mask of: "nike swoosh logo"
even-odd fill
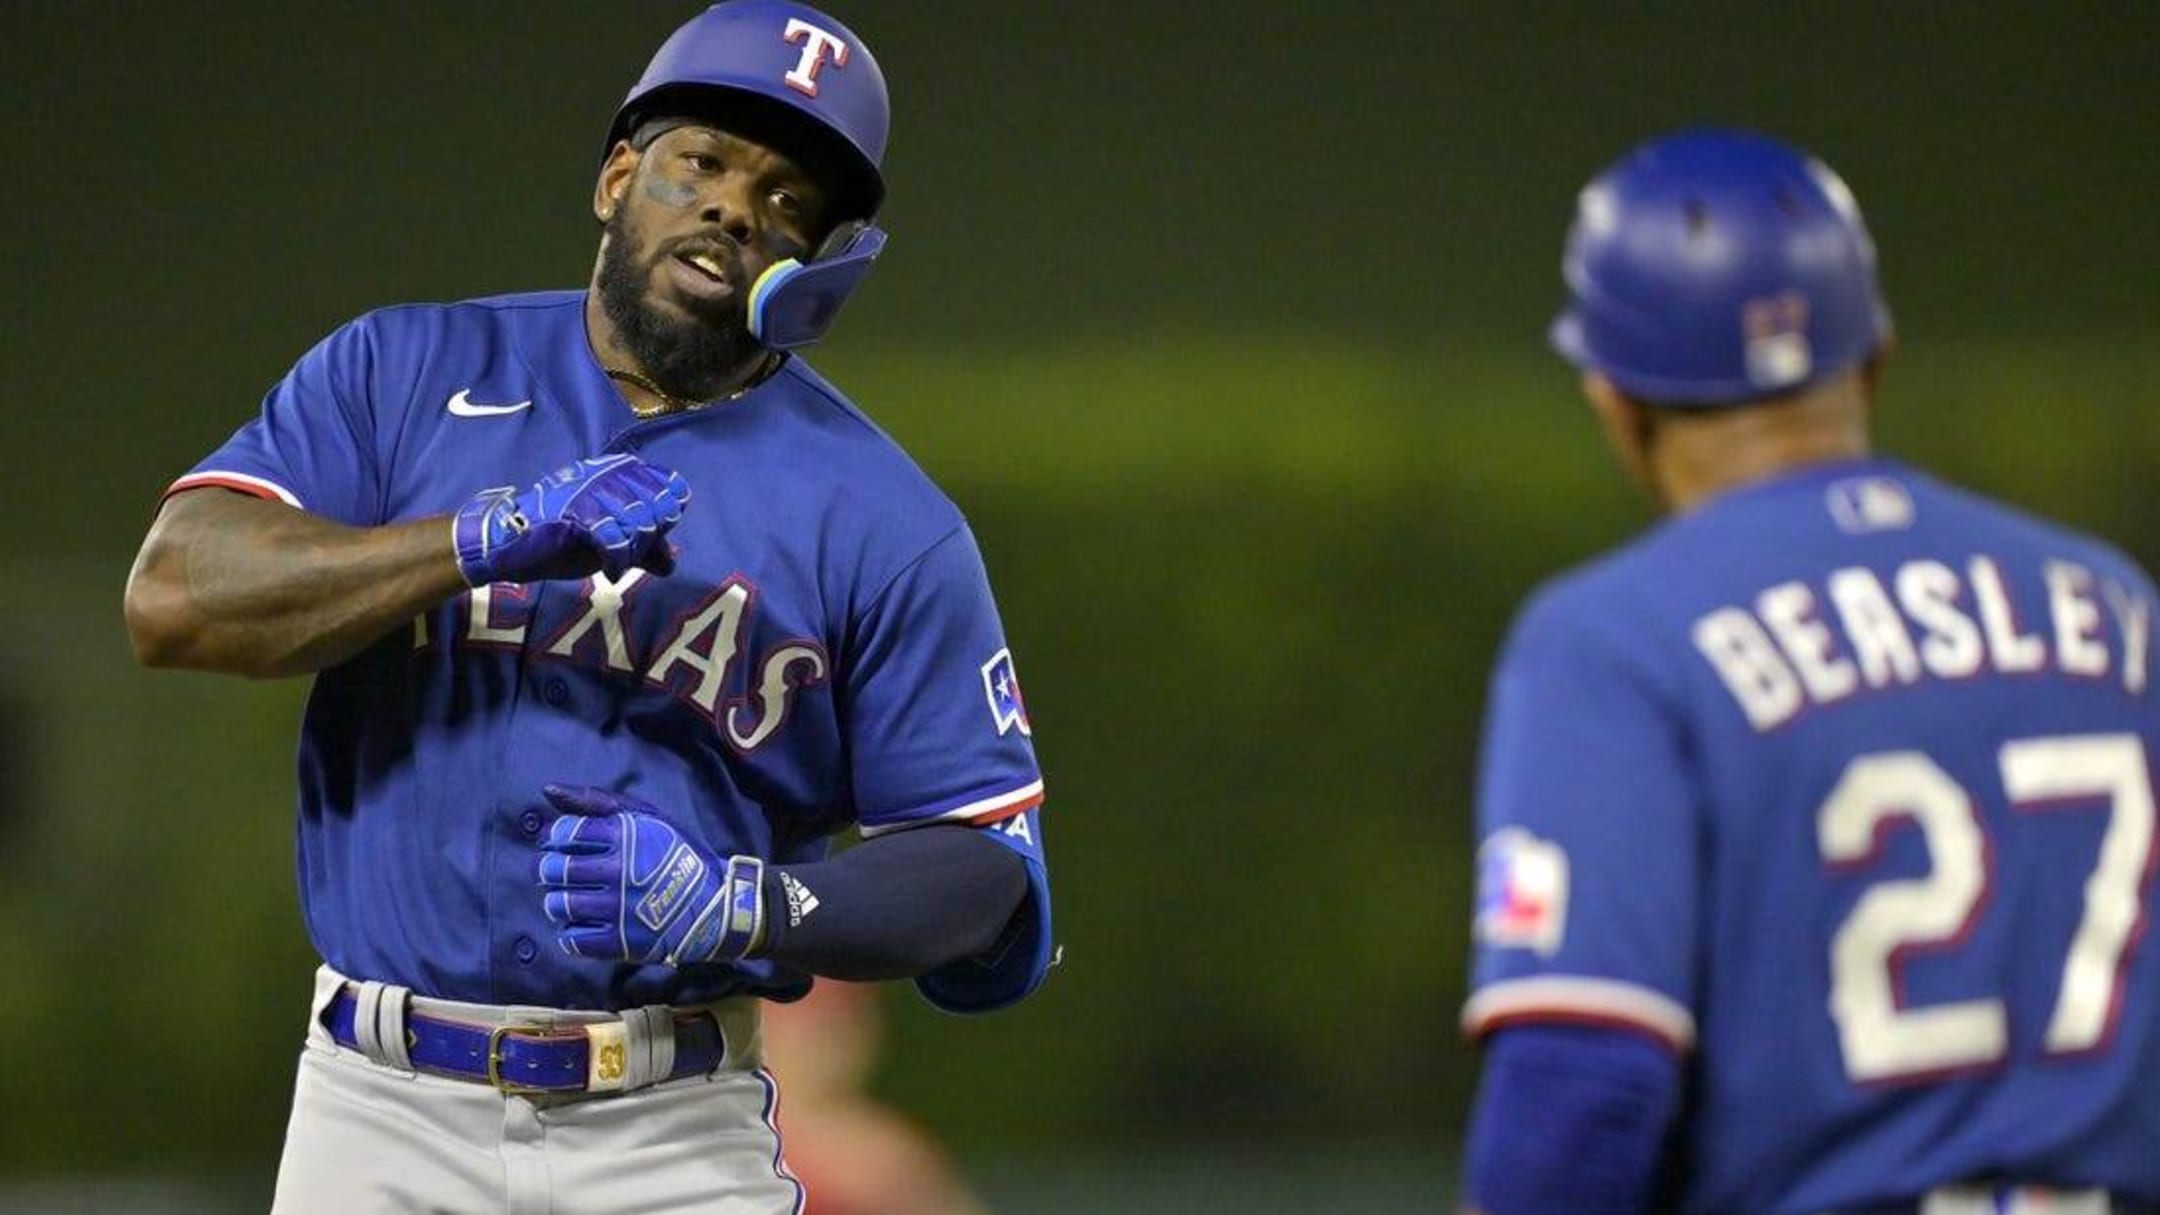
[[[461,417],[488,417],[517,413],[532,406],[531,400],[499,405],[476,404],[469,400],[469,389],[461,389],[448,400],[447,409],[450,414]]]

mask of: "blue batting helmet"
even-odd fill
[[[865,219],[876,212],[885,191],[880,168],[889,132],[889,102],[883,73],[867,47],[845,26],[814,8],[785,0],[732,0],[715,4],[680,27],[658,51],[613,118],[602,152],[603,158],[649,118],[737,105],[750,112],[790,119],[803,134],[821,142],[847,178],[843,185]]]
[[[1770,138],[1744,131],[1709,129],[1670,134],[1632,150],[1582,191],[1562,262],[1571,300],[1551,329],[1551,343],[1570,363],[1601,373],[1632,398],[1675,406],[1723,404],[1781,394],[1842,371],[1879,349],[1891,333],[1891,319],[1877,286],[1875,251],[1853,196],[1840,178],[1821,161]]]
[[[885,248],[886,234],[870,222],[885,195],[881,166],[889,130],[889,102],[883,73],[866,45],[841,23],[809,6],[782,0],[734,0],[716,4],[683,25],[662,45],[610,123],[602,159],[652,119],[708,117],[805,161],[805,167],[833,175],[840,221],[808,262],[786,258],[766,270],[749,293],[746,309],[751,334],[771,349],[789,349],[813,344],[826,334],[838,310]]]

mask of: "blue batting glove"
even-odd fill
[[[522,492],[506,487],[483,490],[463,505],[455,516],[453,534],[459,567],[469,585],[582,577],[597,570],[617,578],[635,565],[662,576],[672,572],[675,561],[665,535],[680,518],[691,493],[681,474],[652,465],[633,455],[617,454],[580,460],[557,471]]]
[[[558,942],[572,956],[671,965],[733,961],[745,955],[763,936],[763,862],[753,857],[735,856],[722,863],[693,844],[646,803],[601,789],[546,786],[543,793],[563,815],[554,821],[541,849],[538,871],[545,915],[557,926]]]

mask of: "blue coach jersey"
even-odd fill
[[[1647,1031],[1688,1056],[1689,1099],[1675,1145],[1684,1213],[1796,1215],[1912,1198],[1942,1184],[1982,1179],[2160,1194],[2160,957],[2146,932],[2156,851],[2152,758],[2160,724],[2150,680],[2154,590],[2143,572],[2109,547],[1880,460],[1819,466],[1727,494],[1539,593],[1519,618],[1495,677],[1481,774],[1478,963],[1464,1023],[1475,1034],[1522,1021],[1600,1022]]]
[[[535,884],[536,841],[548,828],[543,783],[602,786],[649,800],[713,850],[797,863],[822,857],[829,835],[853,823],[868,835],[934,822],[1003,823],[999,838],[1031,861],[1037,936],[1048,932],[1037,806],[1043,795],[1027,715],[975,541],[957,508],[866,418],[796,358],[737,401],[637,422],[592,356],[583,325],[584,293],[563,292],[377,311],[341,329],[303,358],[250,423],[173,488],[219,485],[267,496],[354,527],[449,514],[482,487],[527,485],[580,457],[625,451],[684,475],[694,497],[671,537],[680,563],[674,573],[483,587],[458,596],[317,678],[304,721],[299,761],[299,882],[309,933],[325,961],[346,974],[470,1002],[599,1008],[699,1001],[742,992],[790,998],[810,980],[762,961],[679,970],[572,958],[557,948]]]

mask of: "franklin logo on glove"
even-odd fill
[[[650,804],[602,789],[547,786],[543,794],[562,813],[542,842],[538,870],[545,916],[556,925],[560,947],[574,956],[679,966],[742,959],[764,936],[763,863],[754,857],[732,856],[723,867],[715,864]]]
[[[680,909],[684,898],[695,883],[701,880],[706,870],[704,862],[686,845],[681,845],[669,858],[665,867],[668,871],[663,883],[638,902],[639,919],[656,932],[662,930]]]

